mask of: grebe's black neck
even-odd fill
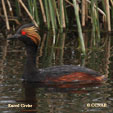
[[[27,57],[24,71],[24,75],[30,76],[34,76],[32,74],[36,73],[37,70],[36,66],[36,62],[37,50],[37,46],[31,46],[33,47],[30,46],[26,46],[27,53]]]

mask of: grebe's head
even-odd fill
[[[39,43],[41,39],[39,34],[37,32],[37,27],[34,26],[34,24],[26,24],[22,26],[21,26],[14,35],[9,38],[10,39],[18,39],[24,42],[25,45],[30,46],[36,45],[36,47]]]

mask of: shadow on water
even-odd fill
[[[90,32],[84,32],[85,43],[87,54],[87,56],[83,58],[81,54],[79,42],[78,38],[77,33],[73,32],[53,34],[50,32],[46,33],[42,33],[40,34],[42,38],[37,54],[37,67],[42,68],[48,67],[50,66],[67,64],[80,65],[88,67],[108,76],[109,74],[109,78],[107,82],[103,84],[77,84],[73,83],[57,84],[47,84],[33,83],[35,84],[22,83],[21,76],[23,72],[25,59],[26,54],[24,45],[20,41],[8,42],[6,39],[5,41],[3,36],[0,37],[0,106],[1,112],[6,113],[18,113],[22,112],[27,113],[48,113],[52,112],[52,113],[56,112],[69,113],[77,112],[77,113],[81,112],[98,113],[105,113],[107,112],[112,113],[113,109],[112,103],[113,97],[112,93],[113,91],[112,84],[113,86],[112,75],[113,71],[112,70],[112,56],[111,54],[113,50],[112,43],[112,39],[109,35],[105,34],[101,34],[101,38],[100,41],[96,42],[98,40],[92,40]],[[107,107],[87,107],[87,103],[103,103],[107,104]],[[20,105],[15,107],[8,107],[9,104],[14,105]],[[26,107],[23,105],[29,105]],[[32,107],[29,106],[32,105]]]

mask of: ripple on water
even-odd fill
[[[16,42],[14,45],[9,43],[8,48],[8,50],[6,58],[4,60],[3,57],[5,52],[3,48],[6,48],[5,43],[3,43],[0,39],[2,46],[0,45],[0,73],[3,77],[3,81],[0,81],[0,111],[3,113],[20,113],[23,109],[25,113],[28,113],[28,112],[24,110],[30,110],[35,111],[32,113],[38,113],[36,112],[43,113],[81,113],[79,112],[85,113],[83,112],[90,113],[113,113],[113,93],[112,95],[113,89],[113,80],[110,79],[107,83],[97,86],[95,86],[71,89],[69,88],[44,87],[44,86],[38,84],[34,85],[24,85],[21,80],[21,77],[24,67],[23,65],[25,61],[25,52],[21,51],[20,48],[22,48],[21,44]],[[76,39],[74,33],[73,38],[71,43],[70,41],[70,37],[66,37],[67,42],[66,40],[67,45],[72,45],[69,47],[65,47],[65,49],[64,50],[55,48],[52,50],[54,58],[50,61],[53,62],[50,64],[49,60],[47,60],[51,58],[45,58],[43,54],[39,59],[40,59],[39,65],[43,67],[47,67],[47,62],[49,66],[50,65],[53,65],[58,64],[56,65],[65,64],[77,64],[77,65],[81,63],[80,61],[81,61],[80,51],[76,50],[75,45]],[[103,57],[105,53],[106,52],[102,51],[98,50],[92,51],[94,50],[87,50],[89,53],[86,59],[86,64],[87,66],[102,72],[105,68],[103,69],[104,65],[105,65],[104,61],[106,61]],[[34,108],[8,108],[8,104],[22,104],[20,103],[27,104],[32,104]],[[105,103],[108,105],[106,108],[100,107],[87,107],[88,102],[89,104],[96,103]],[[49,45],[48,50],[50,55],[52,46]],[[64,56],[59,56],[62,51],[64,52]],[[110,69],[111,71],[113,66],[111,66]],[[41,53],[44,54],[48,51]],[[15,48],[15,44],[16,46],[18,48]],[[45,59],[46,61],[42,61]],[[44,47],[43,50],[45,51]],[[46,62],[46,64],[43,63]]]

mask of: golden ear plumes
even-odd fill
[[[31,26],[33,27],[30,27],[22,29],[22,33],[23,31],[26,32],[26,37],[27,35],[30,39],[31,38],[32,41],[36,44],[38,44],[39,43],[41,39],[39,34],[37,32],[37,28],[35,26]]]

